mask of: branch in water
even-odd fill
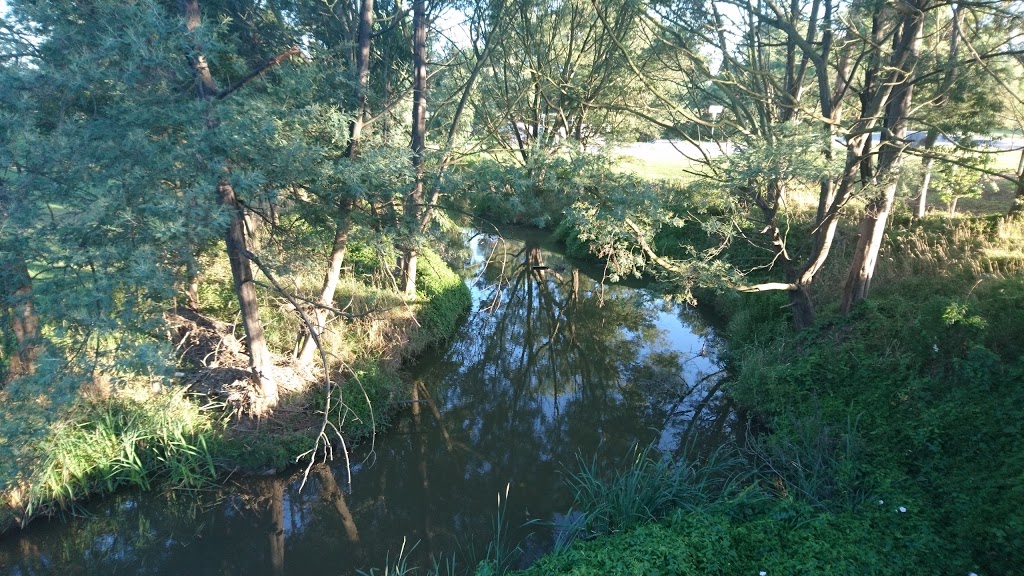
[[[792,291],[797,290],[797,285],[792,283],[772,282],[770,283],[766,283],[748,286],[739,286],[735,288],[738,292],[751,293],[771,291]]]

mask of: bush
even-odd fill
[[[577,576],[602,575],[673,575],[800,574],[931,574],[949,572],[934,555],[938,546],[926,525],[912,514],[881,507],[868,514],[831,514],[816,512],[790,501],[767,502],[760,500],[752,511],[741,501],[724,502],[714,509],[691,512],[678,511],[660,523],[643,525],[631,530],[576,544],[565,550],[545,557],[521,575],[534,576],[561,574]]]

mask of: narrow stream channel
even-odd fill
[[[516,239],[484,235],[472,236],[465,275],[473,293],[474,309],[450,346],[428,353],[411,371],[407,381],[415,401],[400,409],[387,433],[354,451],[350,488],[341,462],[314,468],[304,489],[299,491],[301,472],[276,477],[248,478],[202,495],[125,493],[87,504],[78,516],[64,520],[39,521],[0,540],[0,574],[14,576],[45,575],[347,575],[381,566],[404,546],[411,566],[430,567],[432,557],[455,554],[461,567],[483,556],[492,537],[500,492],[513,541],[522,542],[526,562],[552,547],[552,523],[563,521],[572,501],[562,479],[566,470],[575,470],[577,454],[616,463],[626,457],[632,446],[656,443],[662,451],[674,452],[687,443],[713,448],[732,434],[734,417],[726,399],[715,391],[718,367],[712,331],[695,311],[666,301],[646,290],[619,285],[605,285],[529,233],[516,233]]]

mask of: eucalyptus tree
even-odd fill
[[[675,57],[673,63],[687,88],[678,92],[692,101],[715,102],[724,110],[716,125],[686,102],[680,102],[651,85],[650,89],[659,98],[645,112],[693,143],[700,154],[694,159],[708,166],[701,182],[730,191],[726,205],[714,209],[728,218],[738,218],[753,210],[756,225],[767,239],[771,263],[782,267],[785,281],[739,287],[748,291],[787,290],[796,324],[804,327],[813,321],[814,311],[808,290],[827,259],[835,234],[840,209],[849,200],[865,146],[889,93],[864,98],[868,105],[850,132],[847,168],[843,170],[834,146],[855,72],[849,68],[850,61],[870,75],[883,65],[881,53],[872,59],[843,60],[853,52],[884,44],[884,32],[878,27],[875,38],[864,38],[865,30],[846,27],[843,13],[829,0],[815,0],[778,5],[771,2],[650,3],[648,24]],[[673,262],[654,254],[650,247],[655,228],[675,217],[667,212],[662,219],[652,219],[648,210],[619,217],[638,239],[649,258],[690,284],[705,274],[696,262]],[[701,124],[727,129],[738,152],[716,159],[679,126]],[[817,187],[817,214],[806,236],[797,239],[789,235],[794,193]],[[709,229],[729,235],[735,226],[718,224]],[[835,61],[847,64],[840,72],[829,68]],[[899,61],[891,62],[890,70],[899,70]]]

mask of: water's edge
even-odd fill
[[[673,452],[694,439],[712,446],[729,435],[735,419],[727,402],[715,391],[713,374],[720,370],[714,352],[714,333],[696,312],[635,287],[601,285],[578,265],[531,237],[508,239],[479,234],[471,239],[465,273],[475,308],[450,345],[428,353],[409,369],[410,404],[400,408],[391,430],[353,451],[349,465],[315,466],[301,492],[302,470],[275,477],[245,478],[207,494],[122,494],[85,505],[82,516],[61,521],[42,521],[0,541],[0,568],[13,575],[53,574],[348,574],[393,560],[405,541],[410,563],[429,567],[431,558],[456,553],[462,566],[483,553],[492,535],[499,494],[509,493],[503,509],[508,526],[531,525],[515,533],[531,559],[551,548],[551,531],[543,526],[562,521],[571,504],[561,476],[574,466],[578,454],[616,461],[637,445],[656,444],[663,452]]]

